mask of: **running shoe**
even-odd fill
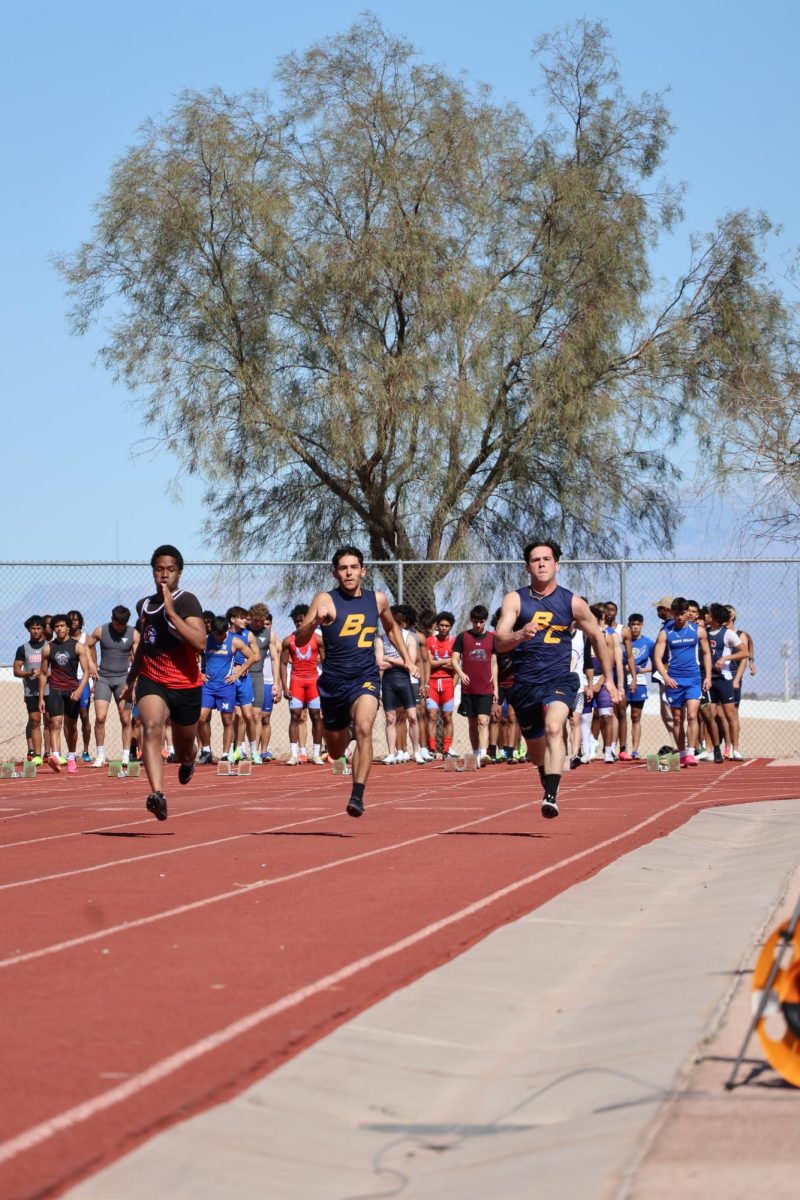
[[[619,761],[632,761],[632,755],[625,750],[620,750],[618,757]]]
[[[737,750],[732,751],[730,756],[731,760],[738,761],[744,761],[744,756]]]
[[[724,759],[721,748],[718,746],[714,748],[713,759],[714,763],[719,764],[724,764],[725,759]]]
[[[153,814],[157,820],[162,821],[166,820],[168,815],[166,798],[160,791],[151,793],[147,798],[146,803],[147,810]]]
[[[77,773],[77,761],[73,758],[69,758],[67,764],[67,774],[73,774]]]
[[[698,762],[704,762],[712,760],[712,755],[708,750],[703,750],[695,756]]]
[[[82,754],[81,758],[84,763],[92,763],[92,757],[90,753],[85,749]]]
[[[91,764],[93,768],[97,769],[101,769],[107,767],[107,762],[105,757],[98,757]]]
[[[175,752],[170,752],[166,760],[168,764],[174,765],[179,763],[179,760]]]
[[[252,765],[262,765],[263,760],[261,754],[256,752],[252,754]]]
[[[455,759],[459,758],[458,753],[451,748],[444,752],[442,757],[445,759]]]
[[[34,755],[32,759],[30,760],[34,766],[39,766],[43,765],[43,759],[41,755]]]
[[[198,760],[198,765],[211,765],[214,761],[212,752],[209,748],[208,750],[201,750]]]
[[[609,764],[613,764],[616,760],[613,750],[607,749],[604,753],[604,763]]]
[[[34,760],[34,753],[33,749],[28,749],[26,756],[26,760],[30,762]]]
[[[406,751],[397,751],[397,763],[405,763],[410,761],[410,754]]]
[[[669,744],[666,744],[661,746],[657,752],[659,756],[672,754],[675,752],[673,746]]]
[[[364,814],[364,807],[363,800],[354,794],[349,799],[346,809],[346,813],[352,817],[357,818]]]
[[[50,754],[47,760],[47,764],[54,772],[59,773],[62,765],[60,758],[57,754]]]
[[[641,756],[638,750],[633,750],[630,755],[631,759],[637,761],[641,759]]]
[[[694,755],[686,754],[681,761],[681,766],[684,767],[694,766],[698,765],[698,760]]]
[[[414,762],[420,765],[424,765],[428,760],[421,749],[415,753],[414,758]]]
[[[541,812],[543,817],[548,818],[556,818],[559,814],[557,796],[545,793],[541,803]]]
[[[195,762],[193,761],[187,764],[182,764],[179,766],[178,777],[179,784],[185,785],[189,783],[194,773],[195,767]]]
[[[162,758],[166,763],[169,759],[169,752],[166,748],[162,748]]]
[[[583,761],[580,755],[574,755],[570,760],[570,769],[577,769],[581,765],[583,765]]]
[[[396,764],[398,760],[396,754],[386,754],[381,760],[381,764],[384,765],[392,766]]]
[[[593,752],[582,752],[580,756],[580,760],[583,765],[587,765],[591,763],[594,759]]]
[[[304,749],[300,751],[299,760],[299,765],[307,765],[309,761],[307,751]]]
[[[320,754],[316,754],[311,757],[310,761],[312,765],[316,765],[321,766],[325,765],[325,761]]]
[[[269,750],[265,750],[261,755],[262,763],[267,763],[272,762],[274,758],[273,753]]]
[[[59,758],[60,763],[62,767],[66,765],[68,761],[67,757],[62,754],[61,754]]]
[[[299,760],[297,756],[291,755],[286,761],[286,765],[291,767],[295,767],[299,764]]]
[[[730,759],[732,752],[732,746],[726,745],[723,752],[725,759]]]

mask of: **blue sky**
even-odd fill
[[[168,492],[178,464],[165,452],[144,453],[147,434],[132,394],[94,364],[100,334],[78,339],[68,333],[62,284],[49,261],[53,253],[73,250],[91,231],[93,203],[103,191],[112,163],[134,142],[140,121],[169,111],[181,89],[219,86],[233,93],[269,84],[277,56],[348,27],[365,7],[365,3],[214,3],[141,0],[135,7],[92,3],[43,3],[6,11],[2,146],[5,183],[0,200],[4,239],[2,318],[6,451],[0,496],[6,518],[1,559],[148,558],[154,543],[175,541],[189,558],[213,553],[202,541],[202,484],[185,480],[180,500]],[[667,175],[688,184],[685,225],[658,256],[659,268],[668,274],[685,262],[687,235],[709,229],[725,211],[745,206],[764,209],[784,227],[770,250],[776,269],[800,241],[797,212],[795,57],[800,19],[791,4],[679,3],[659,7],[626,0],[590,6],[515,0],[375,3],[369,6],[391,30],[411,38],[426,58],[489,83],[498,94],[530,108],[535,77],[529,51],[537,36],[575,17],[602,18],[610,30],[624,85],[631,93],[670,87],[669,105],[677,129],[668,154]],[[710,554],[706,529],[713,528],[721,552],[735,535],[735,524],[710,497],[694,508],[677,496],[676,513],[689,510],[677,538],[679,554]]]

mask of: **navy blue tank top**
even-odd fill
[[[518,644],[513,651],[512,669],[515,682],[523,682],[535,685],[545,684],[559,679],[570,673],[572,646],[570,628],[573,619],[572,608],[573,592],[558,585],[547,597],[532,594],[530,587],[519,588],[520,614],[514,626],[514,632],[533,620],[541,629],[534,638]]]
[[[322,626],[322,633],[325,650],[325,659],[322,665],[322,677],[354,678],[362,675],[366,678],[377,672],[374,644],[378,623],[378,609],[374,591],[363,589],[361,595],[352,597],[345,594],[338,588],[328,593],[336,612],[336,617],[332,623]]]

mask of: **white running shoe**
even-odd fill
[[[320,754],[316,754],[311,757],[310,761],[313,765],[317,765],[321,766],[325,765],[325,761]]]
[[[425,764],[429,759],[425,755],[422,749],[418,749],[414,756],[414,762],[421,765]]]
[[[91,764],[93,768],[99,769],[103,769],[108,765],[107,760],[103,757],[97,757]]]
[[[285,765],[295,767],[299,764],[298,756],[293,755],[288,758]]]
[[[383,757],[381,761],[382,765],[387,765],[391,766],[396,764],[398,760],[396,754],[388,754]]]
[[[737,750],[731,751],[730,757],[732,760],[739,761],[744,761],[744,756]]]
[[[410,756],[408,752],[402,751],[398,751],[396,757],[397,763],[404,763],[410,761]]]
[[[695,755],[696,760],[704,762],[713,760],[713,754],[706,750],[700,752]]]
[[[604,756],[604,762],[612,764],[616,761],[616,757],[612,749],[605,749]]]

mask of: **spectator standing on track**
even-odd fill
[[[380,676],[375,653],[375,637],[379,619],[410,675],[419,675],[400,631],[394,620],[384,593],[365,589],[362,584],[367,571],[363,564],[363,553],[356,547],[347,545],[338,548],[331,562],[337,585],[332,591],[318,593],[294,635],[297,647],[301,649],[309,643],[321,625],[325,654],[319,688],[328,749],[334,758],[341,758],[351,738],[350,728],[354,729],[357,746],[352,762],[352,791],[346,810],[351,817],[360,817],[364,811],[363,796],[373,758],[372,732],[379,705]]]
[[[669,753],[677,743],[675,727],[672,711],[666,697],[666,686],[663,679],[654,666],[652,678],[658,684],[661,720],[669,736],[669,741],[659,749],[659,753]],[[671,618],[673,596],[664,596],[654,602],[657,618],[661,622],[660,629],[664,629],[667,623]]]
[[[129,763],[132,732],[132,703],[120,699],[127,680],[127,674],[138,645],[139,637],[138,631],[128,623],[131,615],[130,610],[122,605],[118,605],[112,610],[110,622],[96,628],[86,639],[86,647],[90,654],[97,673],[94,692],[96,757],[93,766],[100,769],[106,764],[105,745],[106,720],[111,700],[116,702],[121,726],[122,762],[125,767]],[[96,645],[100,645],[100,660],[97,664]]]
[[[413,623],[418,652],[417,660],[420,671],[418,689],[417,712],[421,754],[426,761],[431,761],[432,757],[429,747],[430,733],[429,729],[427,703],[431,666],[427,643],[427,639],[432,634],[435,615],[431,609],[426,608],[421,610]],[[435,745],[435,723],[434,721],[433,736]]]
[[[442,611],[436,615],[434,632],[427,640],[427,648],[430,660],[430,671],[427,703],[428,717],[428,747],[432,758],[436,758],[436,730],[437,718],[441,714],[443,730],[443,758],[458,757],[452,750],[454,698],[455,687],[452,660],[452,649],[455,639],[451,632],[456,619],[450,611]]]
[[[90,712],[92,697],[93,679],[85,679],[85,685],[80,698],[80,718],[83,747],[82,758],[83,763],[92,763],[92,757],[89,749],[91,737],[91,717]],[[81,644],[86,644],[87,636],[84,631],[84,619],[82,613],[78,610],[69,610],[67,614],[70,636]],[[82,669],[79,665],[78,676],[79,680],[84,678]]]
[[[210,764],[213,760],[210,743],[210,716],[213,709],[217,709],[220,713],[223,729],[223,744],[222,761],[233,761],[232,747],[234,710],[236,705],[236,685],[247,672],[255,652],[229,626],[229,617],[218,616],[214,618],[201,663],[202,691],[198,730],[201,742],[201,751],[198,761],[199,765]]]
[[[451,655],[454,674],[461,684],[460,714],[467,717],[470,743],[477,766],[489,765],[489,726],[493,711],[499,716],[498,662],[494,646],[494,631],[487,631],[488,610],[478,603],[470,612],[471,628],[459,633],[454,640]]]
[[[24,624],[30,638],[17,649],[13,665],[13,675],[23,681],[23,699],[27,715],[25,732],[28,745],[27,758],[37,766],[42,764],[42,726],[43,714],[40,710],[39,677],[42,667],[42,654],[45,644],[43,620],[41,616],[31,615]],[[49,689],[45,686],[45,699]],[[49,719],[45,712],[44,721]]]
[[[172,738],[179,765],[179,784],[188,784],[195,770],[197,724],[201,709],[202,679],[197,657],[204,651],[207,640],[201,605],[196,596],[180,587],[180,580],[184,564],[182,555],[176,547],[165,543],[154,551],[150,561],[157,592],[140,600],[137,606],[140,639],[121,699],[132,699],[134,684],[143,733],[143,760],[151,791],[145,806],[160,821],[168,819],[167,801],[163,791],[163,768],[162,749],[167,720],[171,720]]]
[[[82,677],[88,681],[94,668],[84,644],[70,636],[67,614],[58,614],[53,617],[54,640],[42,648],[42,663],[38,682],[40,711],[50,714],[51,752],[47,761],[52,770],[58,772],[61,768],[60,743],[63,724],[67,745],[67,773],[76,774],[77,727],[80,711],[80,697],[85,687],[79,678],[79,668],[82,668]],[[49,689],[46,697],[49,667]]]
[[[730,625],[730,609],[724,605],[712,602],[708,610],[707,636],[712,660],[711,684],[709,694],[714,761],[721,764],[724,760],[721,746],[719,714],[722,709],[730,738],[730,758],[739,761],[743,759],[739,746],[740,731],[739,718],[735,702],[733,679],[740,662],[748,659],[748,650],[742,638]]]
[[[271,734],[271,716],[274,705],[282,699],[282,693],[279,680],[281,646],[273,629],[273,616],[264,603],[258,603],[251,606],[249,613],[249,630],[253,634],[260,653],[260,661],[251,667],[250,674],[254,694],[253,711],[260,729],[259,738],[259,752],[263,763],[271,761],[273,756],[269,749]]]
[[[631,759],[640,759],[641,723],[643,710],[648,694],[645,676],[653,671],[653,653],[655,646],[654,640],[643,634],[644,616],[639,613],[632,613],[627,620],[631,634],[633,655],[636,663],[636,681],[628,680],[627,695],[631,711]]]
[[[618,622],[618,607],[615,602],[609,601],[604,603],[605,615],[608,626],[612,628],[621,640],[623,664],[629,673],[632,685],[636,686],[636,664],[632,649],[632,634],[628,626]],[[627,749],[628,728],[627,723],[627,701],[623,674],[615,680],[620,690],[621,700],[615,707],[616,727],[616,736],[613,749],[620,761],[629,761],[631,757]]]
[[[260,647],[255,637],[247,627],[248,611],[240,606],[233,606],[225,613],[233,633],[250,648],[251,654],[248,670],[236,680],[236,706],[234,720],[234,760],[238,761],[248,757],[248,748],[244,741],[238,742],[239,733],[237,726],[240,720],[244,725],[246,737],[249,743],[249,757],[254,765],[261,765],[261,758],[259,748],[259,737],[260,733],[253,708],[254,690],[251,668],[261,672],[262,668]],[[237,650],[234,661],[238,666],[245,662],[242,652]]]
[[[579,679],[570,669],[572,644],[570,633],[573,622],[586,634],[592,644],[604,675],[612,702],[619,700],[619,693],[612,681],[612,661],[597,622],[583,598],[556,583],[562,549],[555,540],[541,539],[532,541],[524,547],[523,556],[530,578],[529,585],[505,595],[495,635],[495,646],[498,653],[513,651],[514,684],[511,689],[511,698],[527,748],[529,759],[537,766],[544,790],[541,806],[542,815],[549,818],[558,817],[558,792],[564,760],[564,730],[576,701]]]
[[[283,639],[280,660],[280,679],[283,692],[288,698],[290,710],[289,738],[290,742],[290,755],[286,766],[297,766],[303,761],[300,750],[300,718],[304,709],[308,709],[312,727],[312,764],[325,765],[321,753],[323,727],[320,696],[318,685],[319,677],[318,664],[324,663],[325,653],[322,634],[315,630],[306,643],[298,644],[295,632],[303,626],[309,611],[309,605],[299,604],[292,609],[290,616],[295,625],[295,631]]]
[[[659,632],[654,651],[654,664],[665,684],[665,696],[672,710],[682,768],[696,766],[698,761],[695,756],[699,733],[698,711],[702,692],[709,690],[711,675],[711,656],[705,628],[688,621],[688,601],[682,597],[674,597],[672,607],[672,617]],[[668,665],[665,660],[666,651],[669,655]],[[702,654],[702,675],[699,659]]]
[[[381,659],[382,681],[382,695],[385,718],[385,731],[388,753],[382,760],[382,765],[392,765],[410,760],[407,752],[401,758],[396,743],[397,715],[401,709],[405,714],[414,760],[418,765],[426,762],[420,751],[417,711],[411,673],[384,629],[380,636],[383,654]],[[405,644],[409,660],[416,665],[417,640],[412,631],[407,628],[405,611],[403,605],[393,605],[390,610]]]

